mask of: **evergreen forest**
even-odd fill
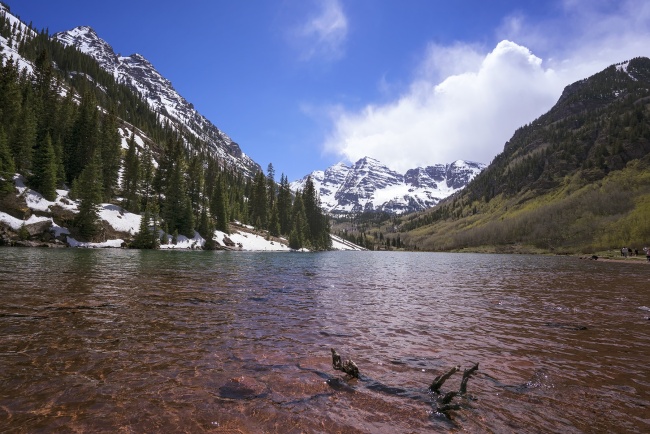
[[[34,68],[31,72],[0,51],[0,210],[22,219],[29,211],[15,194],[14,181],[15,174],[23,175],[27,186],[53,202],[60,188],[70,188],[70,198],[79,201],[78,213],[72,215],[61,210],[52,211],[56,223],[69,228],[72,234],[82,240],[99,241],[108,236],[98,214],[100,203],[111,203],[143,216],[140,231],[131,242],[132,247],[155,248],[170,235],[193,237],[196,230],[206,241],[205,248],[215,248],[212,235],[216,229],[229,234],[231,221],[251,225],[273,237],[285,236],[293,249],[325,250],[331,247],[328,218],[321,211],[318,195],[310,179],[303,191],[292,193],[284,173],[276,183],[273,165],[251,177],[216,157],[207,144],[184,130],[180,124],[161,123],[156,113],[128,86],[116,82],[113,76],[102,70],[92,57],[52,40],[46,29],[39,32],[10,24],[9,20],[0,20],[0,32]]]

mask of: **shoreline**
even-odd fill
[[[629,257],[625,258],[623,257],[619,258],[611,257],[612,256],[602,257],[600,256],[596,259],[594,259],[590,256],[581,256],[578,258],[582,259],[593,260],[599,262],[621,263],[638,264],[645,264],[650,265],[650,261],[644,256],[639,255],[635,257]]]

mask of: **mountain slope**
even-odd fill
[[[404,174],[397,173],[375,159],[365,157],[356,162],[353,166],[349,167],[340,162],[324,171],[316,171],[290,185],[293,190],[301,189],[310,175],[320,195],[321,203],[325,211],[333,215],[345,215],[377,211],[398,214],[422,210],[433,206],[446,197],[461,189],[485,167],[484,164],[460,161],[445,165],[440,164],[423,168],[410,169]]]
[[[261,166],[241,151],[240,147],[202,115],[174,89],[171,82],[164,77],[141,54],[133,54],[126,57],[118,56],[107,42],[100,38],[94,30],[87,26],[80,26],[68,31],[55,34],[53,38],[65,46],[72,46],[94,58],[104,70],[113,75],[117,82],[126,84],[140,94],[154,111],[160,115],[162,122],[169,121],[178,130],[182,129],[207,144],[215,155],[243,171],[250,177],[261,170]]]
[[[650,58],[637,58],[607,68],[588,78],[567,86],[555,106],[548,112],[530,124],[518,129],[506,144],[502,153],[461,192],[443,202],[431,211],[407,216],[401,222],[402,239],[412,246],[430,250],[442,250],[519,244],[550,251],[589,251],[616,248],[626,245],[650,244],[650,97]]]
[[[44,31],[35,32],[10,13],[10,9],[0,2],[0,244],[26,241],[29,245],[71,239],[93,243],[103,242],[125,233],[127,244],[134,235],[132,229],[117,228],[112,223],[130,220],[144,213],[132,246],[154,248],[175,235],[197,240],[197,233],[206,241],[205,248],[218,248],[214,229],[227,233],[231,219],[246,224],[266,210],[272,192],[265,177],[254,163],[242,166],[233,154],[218,154],[225,142],[206,142],[192,133],[188,126],[169,116],[173,108],[177,118],[192,111],[192,107],[139,55],[119,60],[108,44],[94,37],[86,38],[80,47],[97,55],[103,67],[91,56],[70,45],[65,46]],[[303,219],[299,224],[286,223],[283,234],[298,233],[296,248],[326,248],[311,242],[312,234],[327,241],[320,233],[306,233]],[[278,230],[272,219],[254,219],[258,230]],[[246,177],[253,171],[262,176],[261,189],[250,192],[251,179]],[[277,210],[287,216],[292,205],[290,196]],[[141,82],[151,86],[139,92],[133,91]],[[320,209],[308,215],[321,221]],[[85,35],[94,32],[84,27],[79,33]],[[33,198],[40,198],[38,206],[32,208]],[[226,137],[215,128],[212,133]],[[107,209],[113,218],[106,217]],[[69,235],[57,228],[65,228]]]

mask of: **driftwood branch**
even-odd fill
[[[446,393],[440,401],[440,402],[442,405],[446,405],[450,403],[454,397],[456,397],[459,393],[460,392],[452,391],[447,393]]]
[[[436,411],[450,417],[448,412],[452,410],[457,410],[461,408],[460,404],[451,403],[453,399],[458,396],[464,396],[467,392],[467,383],[469,379],[479,368],[479,364],[477,363],[470,368],[464,370],[461,382],[460,389],[457,391],[451,391],[438,398],[436,407]],[[440,393],[440,389],[445,381],[461,368],[457,366],[452,368],[444,374],[435,378],[429,389],[438,394]]]
[[[467,393],[467,384],[469,380],[479,368],[479,362],[467,369],[463,370],[462,380],[458,391],[452,391],[448,392],[443,395],[440,390],[445,382],[454,374],[460,370],[460,366],[455,366],[451,368],[443,374],[436,377],[429,387],[429,390],[437,395],[436,411],[443,414],[449,418],[449,411],[454,410],[458,410],[462,408],[461,404],[453,402],[454,398],[459,397],[464,397]],[[341,371],[353,378],[359,378],[359,369],[355,363],[349,359],[343,362],[341,357],[334,348],[331,348],[332,362],[333,369]]]
[[[430,390],[434,392],[438,392],[446,380],[461,368],[459,366],[455,366],[448,371],[444,374],[436,377],[432,383],[429,387],[429,391]]]
[[[356,364],[351,360],[347,360],[343,363],[339,354],[331,347],[332,359],[332,363],[333,369],[341,371],[355,378],[359,378],[359,370]]]
[[[474,373],[474,372],[478,370],[479,365],[478,361],[475,365],[468,369],[464,370],[462,379],[459,392],[462,395],[466,394],[467,383],[469,379]]]

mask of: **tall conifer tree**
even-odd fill
[[[65,171],[69,181],[78,177],[81,172],[93,157],[94,153],[99,147],[99,114],[96,100],[92,93],[86,92],[82,98],[74,125],[73,125],[70,139],[66,142],[65,151]],[[101,173],[99,179],[103,179]]]
[[[250,212],[251,212],[251,223],[258,228],[263,229],[267,228],[268,210],[268,203],[267,180],[263,173],[261,171],[256,174],[254,181],[252,192],[252,200]]]
[[[139,212],[140,208],[140,201],[138,193],[138,190],[140,178],[140,163],[136,147],[135,136],[133,133],[128,142],[128,147],[124,162],[124,168],[122,182],[122,190],[125,201],[124,207],[133,212]]]
[[[292,204],[291,197],[292,196],[289,183],[286,175],[282,174],[279,187],[277,203],[278,217],[281,233],[287,235],[291,232],[291,208]]]
[[[18,68],[12,57],[8,57],[4,62],[4,67],[0,58],[0,124],[4,127],[7,140],[11,138],[15,130],[21,115],[22,98],[19,80],[19,75]]]
[[[45,137],[43,142],[39,145],[34,155],[33,170],[33,174],[31,180],[32,187],[41,193],[46,200],[53,201],[56,199],[57,173],[58,165],[56,160],[56,156],[49,133]]]
[[[227,234],[229,233],[229,227],[228,196],[225,190],[225,186],[223,176],[219,176],[213,192],[214,192],[211,202],[214,217],[216,218],[216,229]]]
[[[7,141],[7,137],[4,129],[2,125],[0,125],[0,197],[13,191],[13,178],[15,171],[15,165]]]
[[[118,181],[120,164],[121,139],[118,131],[116,117],[112,113],[104,115],[101,127],[100,144],[102,163],[103,195],[104,200],[109,201],[115,195]]]
[[[142,206],[146,209],[151,201],[155,201],[154,192],[154,181],[156,169],[153,163],[153,159],[150,148],[146,146],[142,154],[140,160],[140,185],[139,190],[141,194],[141,198]]]
[[[301,193],[297,191],[292,208],[292,228],[289,235],[289,246],[293,249],[299,249],[304,248],[307,229],[306,215]]]
[[[91,239],[97,235],[100,231],[99,222],[99,209],[102,198],[102,174],[100,153],[97,151],[86,166],[79,176],[78,187],[78,195],[80,200],[79,211],[75,220],[75,225],[82,236],[87,239]]]
[[[33,94],[30,87],[25,92],[23,99],[21,114],[18,122],[20,126],[16,128],[15,132],[10,143],[13,149],[13,155],[16,166],[16,170],[20,172],[24,172],[31,169],[33,152],[36,142],[36,132],[37,128]]]

